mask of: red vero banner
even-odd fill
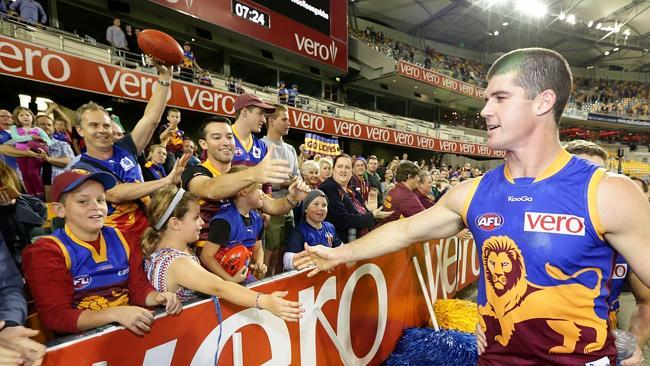
[[[347,0],[331,0],[329,12],[330,32],[330,37],[282,14],[253,3],[246,5],[268,12],[270,16],[270,28],[232,14],[231,0],[148,0],[150,1],[213,24],[249,37],[287,50],[297,54],[347,72],[348,52],[347,19]],[[287,7],[298,6],[295,4],[287,4]]]
[[[417,257],[426,280],[439,298],[450,297],[477,279],[480,263],[473,240],[462,241],[454,237],[430,242],[429,258],[433,274],[426,271],[424,244],[414,244],[403,250],[368,261],[358,262],[351,269],[342,264],[330,273],[322,273],[308,279],[305,271],[280,276],[252,287],[257,291],[267,293],[280,290],[288,291],[287,299],[301,302],[305,311],[299,322],[285,322],[265,311],[238,307],[221,300],[222,324],[218,326],[215,306],[211,300],[205,300],[185,307],[179,316],[160,316],[153,325],[151,333],[143,337],[139,337],[120,327],[113,327],[100,333],[78,338],[48,349],[44,365],[130,365],[157,366],[180,365],[215,365],[215,351],[219,351],[218,365],[340,365],[345,356],[352,364],[379,365],[392,352],[404,328],[414,326],[420,327],[427,326],[429,317],[411,258]],[[330,337],[324,327],[332,327],[333,333]],[[318,316],[319,308],[324,317]]]
[[[149,74],[89,60],[14,39],[0,36],[0,74],[48,83],[66,87],[140,101],[147,101],[157,86],[156,76]],[[430,136],[360,123],[309,112],[294,108],[289,108],[289,114],[292,127],[300,130],[361,140],[404,146],[431,151],[486,157],[501,158],[505,156],[504,151],[490,149],[486,145],[434,138]],[[209,113],[230,116],[234,115],[234,102],[237,95],[195,84],[174,80],[170,89],[167,105]]]
[[[398,74],[413,79],[438,87],[442,88],[470,97],[482,100],[485,98],[485,89],[455,79],[428,69],[403,61],[399,61],[398,66]]]

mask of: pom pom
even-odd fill
[[[476,335],[452,330],[442,330],[437,332],[430,328],[407,328],[402,335],[394,351],[384,363],[389,366],[396,365],[463,366],[476,365],[478,360],[478,355]]]
[[[464,332],[473,333],[475,332],[478,320],[478,315],[477,304],[469,301],[456,299],[444,299],[442,300],[436,300],[434,304],[434,310],[438,323],[441,328],[458,330]]]

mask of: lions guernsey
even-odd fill
[[[66,225],[65,229],[58,229],[50,236],[44,237],[55,242],[61,250],[67,267],[72,277],[74,291],[73,304],[76,308],[81,309],[99,310],[110,307],[128,305],[129,301],[128,289],[130,247],[119,231],[110,227],[103,227],[101,231],[99,252],[93,246],[75,237]]]
[[[463,208],[463,218],[473,235],[482,259],[478,299],[479,321],[486,333],[488,344],[486,351],[479,359],[479,365],[614,365],[617,353],[608,318],[611,283],[616,260],[616,251],[603,239],[596,200],[597,187],[606,171],[563,150],[551,166],[538,178],[512,178],[504,164],[474,181]]]
[[[249,166],[254,166],[260,163],[266,155],[267,151],[267,147],[265,143],[251,134],[249,143],[245,146],[243,145],[242,140],[233,125],[233,131],[235,143],[234,154],[232,162],[232,166],[242,165]]]

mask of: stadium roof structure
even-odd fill
[[[497,55],[519,47],[545,47],[560,51],[574,67],[587,67],[592,66],[607,67],[612,66],[631,71],[649,71],[650,65],[650,0],[351,0],[350,7],[351,14],[419,37],[492,55]]]

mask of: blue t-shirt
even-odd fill
[[[322,221],[322,227],[318,229],[309,224],[306,220],[302,220],[293,230],[290,235],[287,244],[286,252],[298,253],[304,251],[304,242],[311,246],[322,245],[330,247],[337,247],[342,244],[341,240],[338,238],[335,227],[330,223],[326,221]]]

